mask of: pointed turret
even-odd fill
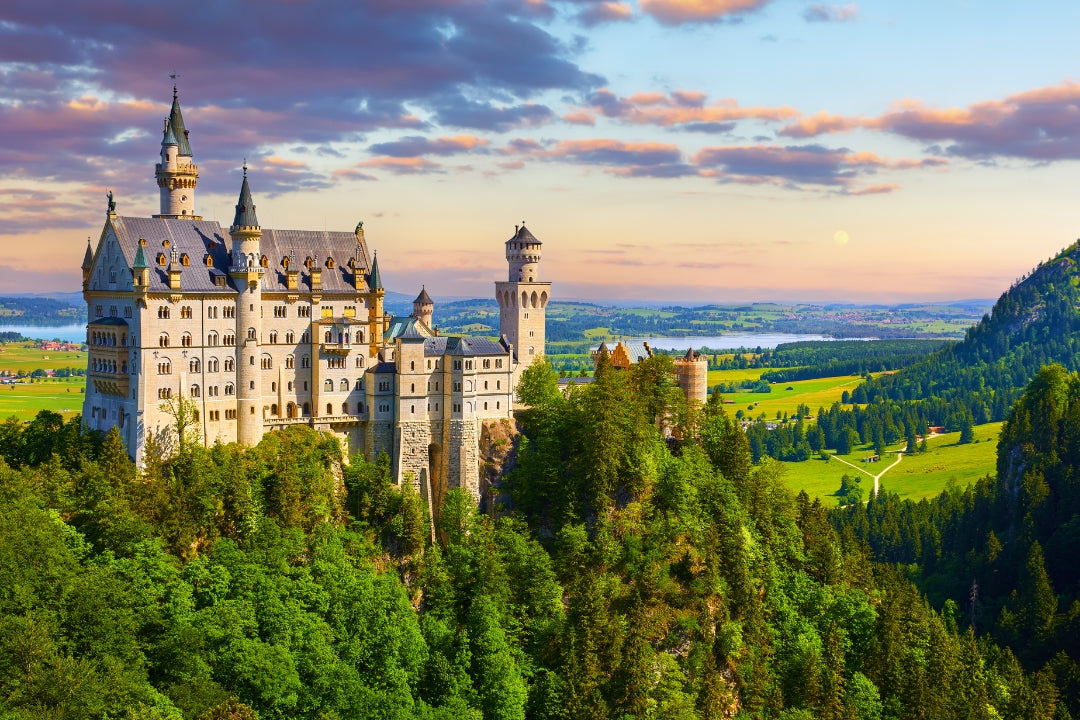
[[[185,157],[192,157],[192,152],[188,137],[189,131],[185,128],[178,97],[177,88],[174,83],[173,92],[173,99],[170,114],[166,124],[165,137],[161,145],[165,145],[172,136],[172,143],[179,146],[179,155]]]
[[[255,205],[253,201],[247,177],[247,167],[245,163],[243,170],[243,180],[238,202],[236,206],[232,229],[249,228],[258,228],[259,226],[255,211]]]
[[[423,285],[421,292],[413,302],[413,315],[429,328],[431,328],[434,304],[432,298],[426,293],[426,289]]]
[[[370,355],[375,356],[381,348],[382,342],[388,319],[384,314],[384,303],[385,291],[382,285],[378,267],[377,252],[373,257],[368,283],[370,288],[368,297],[369,347]]]
[[[83,281],[84,289],[88,286],[91,271],[93,263],[93,252],[90,244],[90,240],[88,236],[88,241],[82,264]]]
[[[369,276],[369,285],[372,291],[383,290],[381,279],[378,267],[377,257],[377,253],[375,253],[372,263],[372,267]]]
[[[174,84],[172,106],[168,117],[165,121],[160,153],[160,161],[155,167],[155,174],[160,191],[160,213],[154,217],[202,219],[194,214],[194,194],[198,177],[198,170],[192,159],[192,152],[179,104],[176,86]]]
[[[149,284],[149,264],[146,257],[143,244],[144,240],[140,240],[132,266],[133,274],[133,282],[135,287],[145,291]]]

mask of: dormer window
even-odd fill
[[[171,245],[170,241],[166,238],[162,243],[162,247],[168,249]]]
[[[189,257],[186,253],[181,255],[181,264],[186,267],[186,266],[190,266],[190,259]]]
[[[333,258],[328,256],[326,260],[326,266],[329,270],[334,268],[334,262]]]
[[[304,265],[309,269],[313,268],[314,262],[310,256],[305,259]]]
[[[167,259],[164,253],[159,253],[157,257],[157,262],[159,266],[165,266],[167,263]]]
[[[213,267],[213,259],[211,255],[207,254],[204,259],[205,265],[208,267]]]
[[[287,256],[283,257],[281,263],[283,267],[287,270],[288,270],[289,266],[289,258],[290,257]]]
[[[267,256],[263,255],[260,260],[260,265],[264,268],[268,268],[268,264],[269,265]]]

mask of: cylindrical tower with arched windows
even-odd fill
[[[515,234],[505,242],[508,267],[508,281],[496,283],[496,298],[500,308],[500,333],[505,340],[512,345],[512,353],[515,360],[514,379],[515,383],[523,370],[544,353],[545,339],[546,306],[551,297],[551,283],[539,281],[539,264],[541,257],[541,242],[523,224],[515,228]]]
[[[237,441],[245,445],[256,445],[263,435],[261,371],[259,343],[261,332],[261,281],[264,270],[261,263],[261,232],[247,178],[245,164],[243,182],[232,225],[229,232],[232,241],[230,273],[236,290],[236,335],[237,417]]]

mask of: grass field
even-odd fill
[[[53,370],[66,367],[85,368],[87,363],[85,352],[75,352],[43,351],[34,347],[33,343],[5,343],[0,345],[0,370],[9,370],[13,373],[23,369],[27,374],[36,369]]]
[[[749,417],[757,417],[764,412],[767,420],[775,419],[777,411],[791,415],[796,414],[798,405],[804,404],[810,407],[812,413],[816,413],[819,407],[828,407],[840,400],[844,391],[853,389],[863,380],[858,375],[833,377],[774,384],[770,393],[739,392],[724,395],[725,407],[731,416],[740,409]],[[738,370],[715,370],[708,373],[708,385],[714,386],[720,383],[738,383],[745,380],[757,380],[762,373],[762,369],[742,369]]]
[[[996,448],[1001,426],[1000,422],[981,425],[974,428],[975,442],[958,446],[959,433],[950,433],[927,439],[928,452],[904,456],[901,462],[883,475],[880,481],[882,488],[901,497],[915,500],[937,496],[952,480],[959,487],[963,487],[996,470]],[[794,491],[805,490],[812,497],[818,497],[829,505],[838,500],[835,494],[840,486],[841,476],[858,477],[865,496],[873,490],[873,477],[834,459],[826,461],[818,457],[805,462],[785,462],[785,482]],[[895,451],[899,448],[893,447],[879,464],[867,464],[866,470],[875,474],[882,471],[895,460]],[[862,468],[863,464],[859,460],[873,451],[870,445],[856,447],[845,459]]]
[[[85,377],[43,379],[32,382],[23,382],[12,385],[0,385],[0,419],[5,419],[13,415],[25,420],[33,418],[40,410],[49,410],[60,413],[67,419],[81,412],[84,396],[82,392],[85,386]]]

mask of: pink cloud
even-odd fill
[[[716,22],[726,20],[736,20],[747,14],[758,11],[772,0],[639,0],[639,5],[642,11],[651,16],[660,23],[666,25],[678,25],[691,23]]]
[[[768,107],[755,106],[741,107],[736,100],[729,98],[720,99],[709,105],[705,104],[706,97],[704,93],[688,91],[675,91],[667,95],[653,92],[636,94],[621,98],[607,89],[602,89],[590,95],[591,111],[615,119],[634,124],[645,124],[666,127],[725,124],[740,120],[751,119],[766,121],[779,121],[798,116],[799,111],[790,106]]]
[[[940,152],[969,158],[1014,157],[1040,161],[1080,159],[1080,83],[1067,81],[1060,84],[1016,93],[999,100],[980,101],[960,108],[932,108],[917,100],[905,99],[894,103],[890,110],[876,117],[848,117],[823,113],[800,119],[782,128],[778,134],[790,137],[809,137],[823,134],[848,132],[857,128],[862,128],[891,133],[914,140],[948,143]]]

